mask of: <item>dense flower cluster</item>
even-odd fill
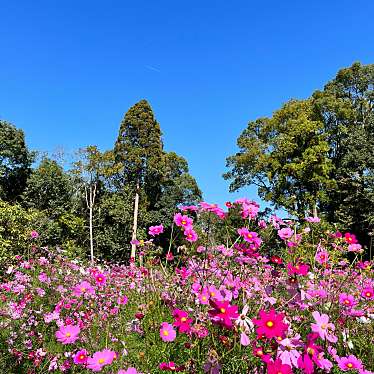
[[[318,217],[307,217],[302,225],[273,216],[266,220],[259,216],[259,205],[245,198],[226,204],[230,211],[237,210],[240,226],[230,229],[235,237],[231,244],[227,241],[224,245],[207,245],[205,232],[198,224],[197,213],[212,214],[224,223],[229,213],[214,204],[203,203],[199,206],[181,207],[181,212],[174,215],[174,224],[190,248],[181,254],[168,247],[166,262],[147,255],[146,245],[142,244],[144,267],[132,262],[128,265],[109,264],[85,266],[79,261],[68,261],[60,250],[38,249],[33,245],[33,258],[18,257],[3,273],[0,284],[0,347],[15,372],[35,373],[58,372],[102,372],[119,374],[154,373],[166,371],[220,373],[332,373],[347,372],[369,374],[374,366],[373,338],[374,296],[371,262],[358,259],[363,251],[354,235],[328,232],[312,235],[322,223]],[[153,239],[164,231],[163,225],[149,227],[149,234]],[[271,242],[281,248],[276,255],[268,251]]]

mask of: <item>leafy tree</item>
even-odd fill
[[[31,171],[31,165],[34,159],[34,153],[29,151],[26,145],[23,131],[18,129],[8,122],[0,120],[0,197],[4,200],[13,202],[17,200],[25,188],[27,179]]]
[[[261,118],[248,124],[247,128],[238,139],[240,150],[237,154],[228,158],[228,165],[233,169],[224,175],[226,179],[234,179],[229,188],[233,191],[249,184],[257,184],[259,194],[264,200],[273,202],[277,208],[284,207],[294,214],[303,215],[307,209],[312,209],[314,205],[326,199],[326,190],[335,187],[329,177],[333,166],[328,156],[329,147],[326,135],[323,131],[323,122],[316,118],[311,101],[307,100],[300,101],[292,100],[287,103],[270,118]]]
[[[34,208],[46,212],[49,217],[55,217],[59,216],[68,210],[70,210],[72,190],[72,184],[69,176],[56,161],[44,157],[37,168],[33,170],[27,181],[27,184],[24,192],[22,196],[24,205],[29,208]]]
[[[334,79],[326,85],[322,91],[317,91],[307,100],[292,100],[287,103],[270,118],[261,118],[250,123],[238,139],[239,153],[228,158],[227,164],[230,168],[224,178],[233,180],[230,186],[232,191],[249,184],[257,185],[260,197],[301,217],[316,206],[325,215],[330,223],[336,221],[347,229],[353,230],[363,236],[373,228],[374,218],[374,65],[363,65],[356,63],[350,67],[340,70]]]
[[[161,130],[159,125],[155,119],[152,109],[146,100],[141,100],[129,109],[121,123],[118,137],[114,149],[115,162],[121,167],[118,180],[121,187],[127,185],[132,187],[134,192],[134,209],[132,239],[135,240],[137,235],[137,224],[139,204],[139,199],[140,189],[144,190],[147,199],[144,203],[149,205],[151,209],[159,198],[161,191],[160,183],[162,179],[163,159],[163,146],[161,138]],[[133,243],[131,251],[131,257],[135,257],[135,246]]]
[[[89,215],[89,230],[90,250],[91,262],[94,263],[94,236],[93,232],[94,224],[94,207],[96,207],[98,191],[110,178],[114,174],[117,169],[115,169],[113,151],[100,152],[96,146],[89,146],[80,150],[79,153],[80,158],[74,165],[72,172],[76,179],[77,186],[83,193],[84,199]]]

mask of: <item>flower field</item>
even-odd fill
[[[155,252],[158,236],[165,230],[162,225],[150,226],[148,240],[134,242],[138,250],[137,257],[128,264],[102,263],[91,265],[79,259],[69,260],[61,249],[37,247],[38,232],[30,233],[30,248],[15,259],[0,274],[0,367],[3,373],[89,373],[96,372],[121,374],[177,372],[188,373],[259,373],[279,374],[302,373],[370,373],[374,368],[374,288],[372,264],[363,258],[364,252],[354,234],[335,231],[325,228],[318,217],[307,217],[302,223],[282,219],[274,215],[266,219],[259,212],[259,206],[253,201],[242,199],[227,205],[229,213],[214,204],[202,203],[197,206],[182,207],[175,215],[170,242],[161,255]],[[204,217],[212,217],[227,233],[227,239],[217,244],[209,235],[209,225],[198,223]],[[183,247],[174,245],[177,237],[184,242]]]

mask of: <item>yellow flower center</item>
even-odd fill
[[[101,357],[98,361],[99,364],[103,364],[105,361],[106,360],[102,358]]]
[[[347,299],[345,299],[344,302],[347,306],[348,305],[350,304],[350,301]]]
[[[82,292],[85,292],[86,290],[85,286],[84,288],[83,286],[81,289]]]
[[[273,321],[268,321],[267,323],[266,321],[266,326],[270,328],[274,326],[274,325]]]
[[[207,297],[206,296],[202,296],[202,300],[205,301],[207,300]]]
[[[371,292],[366,292],[366,296],[369,297],[371,297],[371,295],[372,297]]]
[[[347,366],[347,367],[352,368],[353,366],[353,364],[352,363],[348,363]]]
[[[79,357],[80,360],[84,360],[85,359],[85,355],[81,354]]]
[[[186,225],[187,222],[184,220],[183,219],[181,223],[183,224],[181,225]]]
[[[169,334],[169,332],[167,330],[163,330],[163,334],[164,336],[168,336]]]
[[[307,349],[307,353],[311,355],[313,355],[315,351],[313,348],[309,347]]]
[[[225,313],[226,312],[225,308],[220,308],[221,313]]]
[[[68,337],[72,336],[71,335],[71,333],[67,332],[65,336]]]
[[[327,324],[323,323],[322,325],[321,323],[321,328],[324,329],[328,328],[327,327]]]
[[[250,234],[247,234],[247,238],[251,238],[250,239],[253,237],[252,234],[248,233]]]
[[[211,292],[210,294],[213,298],[215,296],[215,292]]]

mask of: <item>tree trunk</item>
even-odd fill
[[[93,208],[91,205],[89,208],[89,223],[90,241],[90,245],[91,261],[92,266],[94,262],[94,253],[93,236]]]
[[[136,241],[137,233],[137,222],[138,216],[139,196],[139,180],[137,183],[136,190],[134,208],[133,224],[132,237],[132,241],[131,254],[131,258],[135,259],[136,249],[136,244],[134,244],[135,239]]]

